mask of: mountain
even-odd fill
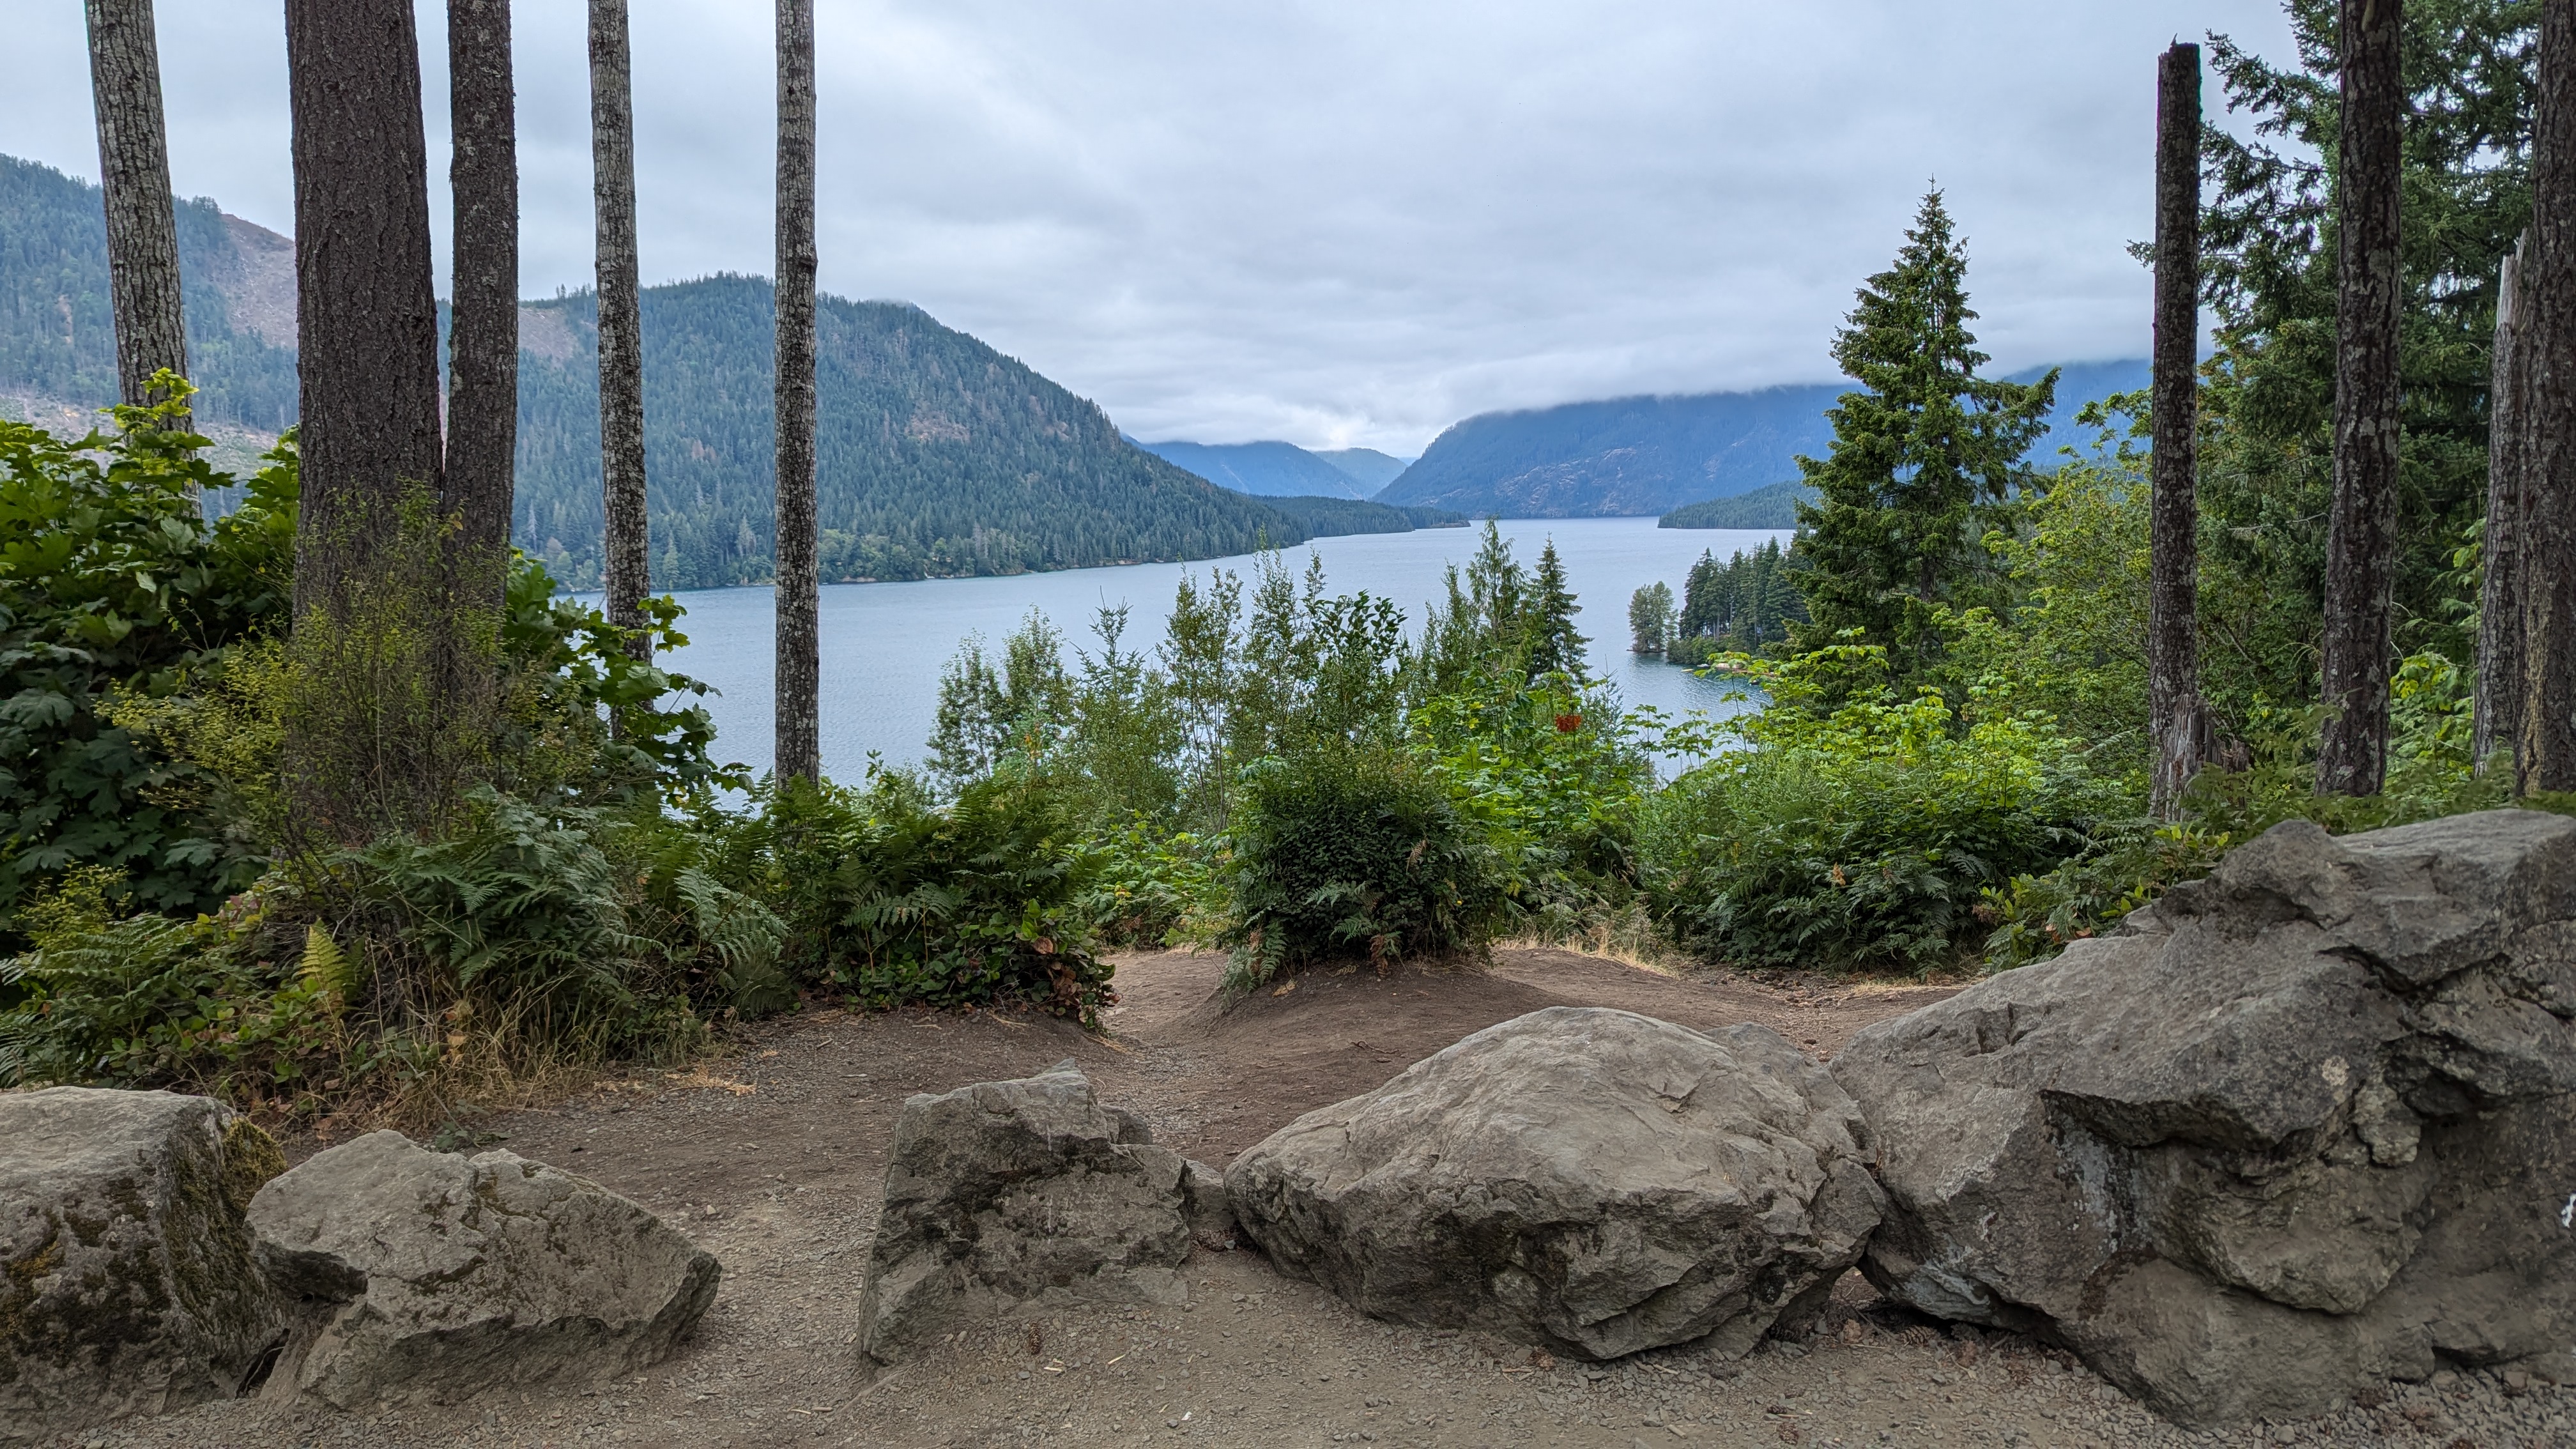
[[[1280,441],[1214,445],[1178,440],[1137,443],[1139,447],[1216,484],[1238,492],[1262,497],[1287,496],[1365,498],[1376,489],[1362,485],[1347,471],[1302,448]]]
[[[1472,416],[1442,433],[1419,460],[1377,495],[1381,502],[1437,506],[1478,516],[1550,517],[1659,515],[1695,501],[1732,497],[1797,476],[1796,455],[1822,456],[1832,436],[1825,414],[1849,383],[1774,387],[1760,391],[1616,399]],[[2072,419],[2082,403],[2146,385],[2149,364],[2137,360],[2069,365],[2061,377],[2051,433],[2033,448],[2033,461],[2050,467],[2060,445],[2082,441]],[[2011,378],[2031,382],[2048,370],[2036,367]]]
[[[65,404],[84,413],[118,401],[102,192],[99,188],[37,163],[0,155],[0,391],[19,400],[15,411],[26,417]],[[175,201],[184,320],[200,422],[274,433],[293,420],[297,404],[294,343],[296,296],[291,240],[221,211],[212,200],[201,198]]]
[[[1303,541],[1309,534],[1283,513],[1213,485],[1125,441],[1098,407],[909,304],[822,297],[818,310],[818,517],[821,577],[838,581],[1020,572],[1136,561],[1219,557]],[[772,296],[767,280],[727,275],[651,288],[642,294],[649,531],[654,588],[690,588],[756,581],[770,576],[772,538]],[[516,537],[572,583],[597,578],[601,516],[596,401],[596,297],[588,292],[524,304]]]
[[[1815,491],[1797,480],[1787,480],[1728,497],[1686,505],[1662,516],[1658,527],[1678,529],[1770,529],[1793,528],[1797,525],[1796,506],[1801,501],[1813,503]]]
[[[1412,460],[1399,458],[1368,448],[1350,448],[1333,450],[1308,450],[1314,455],[1354,478],[1369,495],[1380,491],[1406,469]]]
[[[1336,497],[1275,496],[1262,502],[1297,522],[1311,538],[1371,533],[1400,533],[1425,528],[1464,527],[1468,520],[1462,515],[1432,508],[1391,506],[1382,503]]]

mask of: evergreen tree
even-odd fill
[[[1584,674],[1584,651],[1587,639],[1576,631],[1572,618],[1581,608],[1566,583],[1563,566],[1551,539],[1545,545],[1533,580],[1528,615],[1527,677],[1534,680],[1549,674],[1562,673],[1581,678]]]
[[[1827,459],[1798,458],[1804,480],[1819,497],[1798,507],[1808,568],[1797,576],[1812,624],[1797,635],[1801,649],[1829,642],[1846,629],[1922,660],[1934,645],[1929,622],[1935,607],[1960,601],[1979,559],[1980,513],[2007,498],[2028,473],[2023,454],[2044,431],[2057,373],[2025,386],[1978,377],[1988,355],[1976,350],[1965,284],[1966,255],[1937,189],[1926,196],[1893,267],[1868,279],[1832,350],[1838,365],[1865,390],[1843,394],[1828,415],[1835,432]]]
[[[1660,654],[1664,652],[1673,621],[1674,605],[1672,590],[1661,580],[1635,590],[1630,605],[1630,620],[1632,632],[1632,652],[1642,654]]]

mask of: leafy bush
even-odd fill
[[[709,875],[697,839],[654,812],[544,811],[485,788],[474,793],[466,825],[444,840],[385,839],[367,848],[275,868],[213,916],[116,915],[114,872],[82,866],[26,909],[35,949],[0,962],[0,980],[18,997],[0,1017],[0,1085],[15,1079],[192,1088],[246,1101],[356,1091],[396,1094],[466,1065],[467,1047],[512,1067],[552,1058],[673,1055],[704,1039],[702,1014],[765,1009],[793,1001],[775,965],[785,928],[769,910]]]
[[[1407,713],[1408,747],[1448,787],[1459,811],[1484,830],[1511,882],[1512,930],[1559,941],[1590,927],[1631,900],[1636,882],[1635,835],[1638,810],[1657,787],[1648,745],[1666,743],[1656,711],[1622,711],[1608,691],[1556,675],[1526,685],[1515,675],[1486,676],[1477,691],[1440,696],[1417,705]]]
[[[1082,907],[1102,944],[1164,946],[1214,938],[1221,931],[1227,905],[1219,876],[1227,858],[1218,843],[1187,832],[1158,836],[1142,818],[1090,842],[1101,863]]]
[[[2040,714],[1965,719],[1931,688],[1901,702],[1884,686],[1886,659],[1880,647],[1843,644],[1774,667],[1738,660],[1767,684],[1772,700],[1762,712],[1727,723],[1753,747],[1721,757],[1681,777],[1647,810],[1641,840],[1650,905],[1675,943],[1705,958],[1746,966],[1932,970],[1954,964],[1968,945],[1984,889],[2052,865],[2085,847],[2088,827],[2122,802],[2086,772],[2080,750]],[[1850,701],[1828,712],[1815,706],[1829,696]]]
[[[821,783],[765,781],[753,790],[749,812],[732,816],[709,808],[700,819],[719,840],[715,857],[720,878],[774,905],[789,927],[786,964],[797,980],[831,988],[871,1008],[913,1003],[947,1006],[1021,1000],[1088,1022],[1115,998],[1108,988],[1109,968],[1092,955],[1092,925],[1085,903],[1100,861],[1083,847],[1059,787],[1032,769],[1009,769],[966,783],[945,806],[916,775],[876,770],[864,789]]]
[[[1431,771],[1402,753],[1359,746],[1328,746],[1253,762],[1241,774],[1224,873],[1232,917],[1222,940],[1236,948],[1236,983],[1249,984],[1336,957],[1365,957],[1378,964],[1482,948],[1504,911],[1507,889],[1504,862]]]
[[[243,505],[212,524],[201,519],[193,493],[232,483],[197,456],[208,440],[188,431],[187,384],[165,376],[173,396],[154,408],[118,407],[113,432],[61,440],[29,425],[0,421],[0,950],[25,936],[11,924],[15,901],[79,865],[106,867],[123,899],[146,910],[209,911],[258,873],[258,866],[226,848],[210,820],[166,802],[166,792],[185,788],[194,770],[106,717],[108,701],[121,695],[161,700],[185,693],[221,670],[227,649],[284,614],[290,583],[297,480],[292,432],[250,480]]]
[[[2096,826],[2081,851],[2049,871],[2018,876],[1989,890],[1984,912],[1996,925],[1985,946],[1986,969],[2003,970],[2049,958],[2071,941],[2109,930],[2124,915],[2159,898],[2175,884],[2204,876],[2234,847],[2289,819],[2311,820],[2338,835],[2508,805],[2506,770],[2474,774],[2469,754],[2470,681],[2460,667],[2438,653],[2408,656],[2392,680],[2390,769],[2381,793],[2365,797],[2316,794],[2314,760],[2321,710],[2257,710],[2251,722],[2254,756],[2245,770],[2204,769],[2184,798],[2181,821],[2164,825],[2144,818],[2116,818]],[[2566,802],[2536,794],[2519,803],[2533,808],[2560,809]]]

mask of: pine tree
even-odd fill
[[[1846,629],[1922,662],[1936,646],[1930,621],[1935,607],[1960,601],[1976,564],[1981,510],[2008,497],[2028,473],[2023,455],[2045,429],[2057,373],[2027,386],[1978,377],[1988,355],[1976,350],[1965,284],[1966,255],[1937,189],[1927,194],[1892,269],[1869,278],[1832,349],[1838,365],[1865,390],[1843,394],[1828,415],[1835,431],[1827,459],[1797,459],[1818,501],[1798,505],[1807,569],[1797,575],[1811,623],[1796,634],[1801,649],[1828,643]]]
[[[1562,673],[1581,678],[1584,673],[1584,650],[1587,640],[1574,629],[1573,617],[1581,608],[1566,583],[1563,565],[1551,539],[1546,543],[1533,579],[1528,609],[1527,675],[1532,680],[1551,674]]]
[[[819,671],[816,488],[816,303],[815,60],[812,0],[779,0],[776,15],[777,80],[775,350],[774,375],[776,578],[774,769],[780,779],[819,779]]]
[[[146,404],[149,380],[162,368],[185,376],[188,366],[182,316],[180,271],[151,0],[87,0],[86,12],[105,209],[110,280],[121,402]]]
[[[2319,667],[2325,719],[2316,774],[2318,793],[2369,796],[2380,791],[2387,765],[2402,434],[2399,348],[2402,313],[2400,207],[2406,97],[2400,63],[2401,16],[2398,0],[2343,0],[2335,410],[2332,496]]]
[[[1632,632],[1632,652],[1640,654],[1663,654],[1670,634],[1674,613],[1673,593],[1669,585],[1660,580],[1637,589],[1632,596],[1629,613]]]
[[[605,605],[610,623],[634,631],[629,648],[639,657],[650,657],[650,636],[642,633],[641,601],[648,590],[649,557],[641,359],[640,280],[636,225],[628,6],[625,0],[590,0],[588,38],[592,108],[600,434],[605,525],[604,559]]]
[[[519,227],[510,0],[451,0],[448,6],[452,129],[452,302],[442,510],[460,520],[457,556],[461,596],[495,610],[502,604],[513,507],[518,397]]]

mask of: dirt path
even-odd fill
[[[1180,952],[1132,956],[1118,963],[1123,1000],[1101,1039],[1045,1018],[977,1013],[812,1014],[767,1026],[742,1054],[694,1071],[605,1084],[578,1100],[494,1121],[497,1145],[584,1174],[685,1225],[725,1266],[724,1289],[693,1342],[647,1377],[584,1394],[504,1393],[354,1416],[253,1402],[216,1405],[62,1441],[83,1446],[407,1446],[1122,1445],[1139,1443],[1501,1445],[2115,1445],[2213,1442],[2168,1427],[2085,1372],[2024,1342],[1950,1339],[1879,1304],[1855,1276],[1841,1288],[1826,1336],[1807,1346],[1773,1345],[1738,1365],[1675,1349],[1599,1367],[1534,1361],[1525,1347],[1368,1321],[1312,1286],[1279,1279],[1254,1252],[1196,1255],[1187,1309],[1074,1308],[995,1326],[861,1390],[854,1369],[856,1310],[895,1112],[906,1094],[1031,1073],[1070,1055],[1091,1073],[1103,1097],[1142,1114],[1168,1146],[1217,1165],[1302,1112],[1366,1090],[1471,1031],[1548,1005],[1615,1005],[1702,1027],[1757,1020],[1826,1057],[1861,1026],[1942,997],[1943,989],[1797,990],[1730,978],[1690,982],[1562,951],[1505,950],[1489,972],[1314,975],[1223,1009],[1211,1003],[1222,961]],[[2467,1374],[2309,1425],[2229,1433],[2227,1443],[2423,1444],[2430,1449],[2535,1449],[2576,1444],[2576,1397]]]

